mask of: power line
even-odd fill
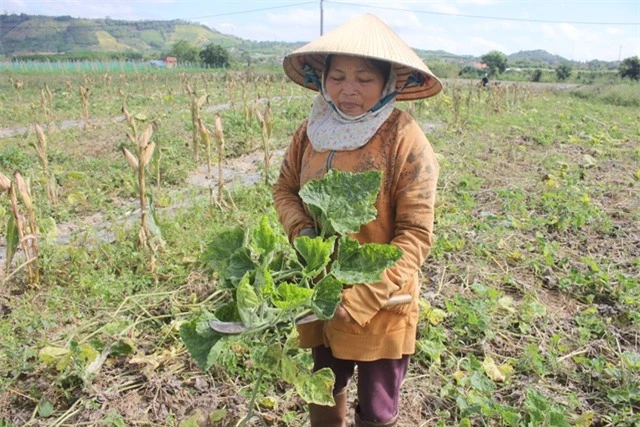
[[[304,5],[311,4],[316,4],[316,1],[307,1],[298,3],[279,6],[268,7],[264,8],[247,10],[242,11],[230,12],[223,13],[204,16],[195,17],[187,18],[182,18],[183,20],[187,20],[208,18],[222,16],[243,14],[256,12],[263,11],[286,8]]]
[[[477,15],[461,14],[441,12],[435,12],[398,8],[360,4],[356,3],[342,2],[338,1],[324,0],[325,3],[330,3],[340,5],[344,5],[368,8],[399,11],[410,12],[420,14],[439,15],[458,17],[483,19],[524,22],[549,23],[564,23],[571,24],[594,25],[605,25],[628,26],[640,26],[640,22],[588,22],[584,21],[556,20],[529,19],[523,18],[512,18],[489,16]]]

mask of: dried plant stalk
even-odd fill
[[[200,134],[200,137],[204,144],[206,152],[206,156],[208,171],[208,175],[211,176],[211,171],[212,167],[211,162],[211,149],[210,151],[211,143],[210,133],[209,131],[204,123],[201,118],[198,118],[198,126]]]
[[[194,154],[197,161],[199,157],[198,149],[199,141],[199,126],[198,122],[200,119],[200,110],[202,106],[209,99],[207,94],[197,97],[196,92],[192,90],[188,84],[187,86],[187,90],[191,97],[192,135],[192,142]]]
[[[37,137],[37,141],[34,145],[42,168],[42,175],[43,185],[49,201],[53,206],[57,205],[59,192],[57,183],[54,174],[48,169],[47,142],[47,138],[39,124],[37,122],[35,126]]]
[[[225,153],[225,145],[222,122],[219,113],[215,113],[215,138],[218,144],[218,199],[221,204],[223,200],[222,193],[224,185],[223,168],[223,164]]]
[[[41,102],[41,107],[42,107],[45,119],[45,123],[47,124],[47,128],[50,128],[53,121],[52,109],[53,101],[53,97],[52,93],[46,83],[45,83],[43,87],[40,92]]]
[[[38,123],[36,123],[35,126],[37,137],[37,142],[35,146],[38,156],[40,162],[43,170],[46,173],[48,170],[47,147],[47,140],[45,135],[42,129]]]
[[[79,90],[82,106],[82,113],[84,125],[84,129],[87,129],[89,126],[89,104],[90,88],[81,86],[80,85]],[[86,75],[85,77],[85,83],[89,82],[88,81]]]
[[[33,286],[38,287],[40,280],[39,276],[38,253],[37,226],[33,201],[28,183],[23,178],[20,172],[16,171],[14,175],[15,185],[9,185],[8,191],[11,202],[13,217],[18,231],[19,243],[25,255],[29,283]],[[16,193],[15,189],[27,211],[28,217],[29,235],[25,231],[25,221],[24,217],[19,211]],[[8,179],[5,175],[3,180],[5,185]],[[8,256],[6,261],[10,262]],[[7,264],[7,272],[9,266]]]
[[[269,175],[271,154],[270,153],[270,144],[269,144],[272,132],[272,123],[270,107],[270,102],[267,102],[264,115],[256,108],[255,113],[257,117],[261,127],[262,132],[261,134],[263,143],[264,157],[264,178],[267,185],[269,184]]]

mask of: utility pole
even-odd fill
[[[320,0],[320,34],[322,37],[323,33],[323,0]]]

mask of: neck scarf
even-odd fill
[[[382,94],[383,105],[376,109],[377,106],[359,116],[349,116],[340,111],[331,101],[324,87],[324,74],[322,78],[322,84],[321,93],[315,97],[308,121],[307,132],[312,146],[317,152],[336,151],[350,151],[364,146],[393,112],[395,102],[395,98],[383,99],[395,89],[396,81],[395,67],[392,66]]]

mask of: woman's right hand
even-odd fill
[[[355,321],[351,316],[347,310],[340,304],[337,308],[335,314],[334,313],[334,318],[338,319],[345,323],[350,323]]]

